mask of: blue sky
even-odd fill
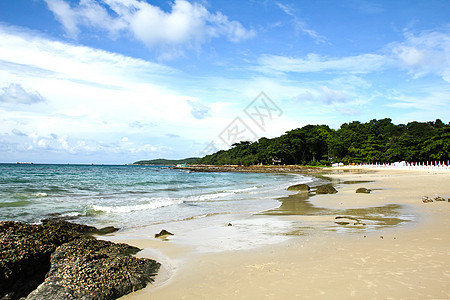
[[[38,163],[127,163],[142,159],[200,156],[214,149],[226,149],[231,142],[230,132],[240,132],[234,138],[252,139],[278,136],[289,130],[309,124],[328,124],[332,129],[352,120],[366,121],[388,117],[398,124],[413,121],[450,120],[450,6],[448,1],[372,1],[365,0],[319,1],[211,1],[77,0],[17,0],[0,2],[0,162],[32,161]]]

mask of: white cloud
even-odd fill
[[[45,102],[45,98],[40,95],[37,91],[27,91],[23,88],[21,84],[12,83],[8,86],[0,89],[4,92],[0,94],[0,103],[25,104],[32,104],[41,102]]]
[[[310,28],[309,27],[306,22],[303,21],[298,18],[294,9],[290,6],[279,2],[275,2],[276,5],[286,14],[292,17],[295,27],[296,31],[300,32],[307,35],[313,39],[318,43],[325,43],[327,39],[323,36],[319,34],[314,30]]]
[[[390,45],[394,57],[398,60],[400,67],[404,68],[414,75],[417,78],[429,74],[441,76],[445,81],[450,82],[450,33],[449,29],[444,31],[425,31],[418,34],[414,34],[409,32],[405,32],[405,41],[398,43],[394,43]]]
[[[309,54],[304,58],[300,58],[272,55],[264,55],[259,58],[256,70],[266,73],[271,73],[275,72],[280,73],[294,72],[297,73],[320,72],[335,72],[357,74],[368,73],[380,70],[386,67],[389,63],[389,58],[378,54],[367,54],[338,58],[332,58],[320,56],[316,54]]]
[[[230,21],[228,17],[219,12],[211,13],[202,5],[198,3],[191,3],[185,0],[176,0],[170,4],[171,12],[164,11],[159,7],[142,0],[82,0],[72,7],[63,0],[45,0],[49,8],[65,28],[67,34],[75,38],[83,26],[106,31],[114,37],[121,33],[130,34],[150,48],[156,47],[174,53],[182,52],[181,46],[198,47],[212,38],[224,36],[233,42],[238,42],[249,38],[255,35],[255,30],[247,29],[240,23],[236,21]]]
[[[20,136],[27,136],[27,134],[15,128],[13,128],[11,132],[15,135]]]
[[[191,114],[197,119],[204,119],[210,116],[211,116],[211,108],[208,107],[196,101],[188,100],[187,101],[187,102],[191,108]]]
[[[199,101],[192,97],[176,90],[170,83],[176,81],[181,72],[163,65],[95,49],[49,40],[38,35],[8,27],[0,26],[0,56],[5,67],[0,69],[0,84],[4,86],[0,106],[0,138],[5,138],[11,146],[9,154],[15,157],[29,148],[36,153],[56,153],[96,155],[97,159],[105,162],[110,156],[106,153],[144,153],[145,151],[165,155],[163,141],[164,134],[170,132],[184,137],[183,143],[191,143],[188,139],[205,140],[205,131],[198,125],[205,120],[196,119],[191,113],[191,107],[188,101]],[[199,107],[195,112],[207,116],[209,110]],[[127,137],[134,142],[121,142],[122,137]],[[34,72],[23,72],[23,70],[37,70]],[[35,103],[39,101],[39,105],[25,105]],[[21,82],[11,85],[7,82]],[[36,76],[37,72],[43,76]]]

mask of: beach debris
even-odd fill
[[[155,234],[155,238],[159,238],[161,237],[163,238],[169,235],[174,235],[174,234],[164,229],[163,228],[160,232],[160,233]]]
[[[422,202],[425,203],[433,202],[434,201],[427,196],[423,196],[422,198]]]
[[[228,223],[227,226],[233,226],[232,223]]]
[[[384,239],[384,236],[380,236],[380,239]]]
[[[432,199],[435,201],[445,201],[445,198],[442,197],[438,195],[437,195]]]
[[[286,189],[289,191],[292,191],[307,192],[311,189],[310,188],[307,184],[297,184],[295,185],[290,186]]]
[[[368,194],[372,191],[371,190],[363,187],[359,188],[356,190],[356,193],[363,193]]]
[[[332,185],[333,184],[325,184],[327,185],[322,185],[317,187],[316,190],[316,194],[334,194],[338,192]]]

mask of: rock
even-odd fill
[[[335,221],[336,224],[341,225],[348,225],[350,224],[349,220],[356,221],[352,224],[356,226],[362,225],[363,226],[365,226],[367,224],[360,222],[360,220],[354,217],[348,216],[336,216],[335,219],[345,219],[345,221]]]
[[[174,235],[174,234],[164,229],[160,231],[160,233],[155,234],[155,238],[164,237],[170,235]]]
[[[433,202],[434,201],[427,196],[423,196],[422,198],[422,202],[425,203]]]
[[[117,244],[107,241],[97,240],[93,238],[85,238],[72,241],[57,248],[51,256],[51,267],[44,281],[38,288],[28,295],[27,299],[115,299],[146,286],[148,282],[152,282],[160,266],[156,261],[149,259],[132,257],[129,255],[137,253],[141,249],[124,244]]]
[[[365,188],[361,187],[363,188],[358,188],[356,191],[356,193],[364,193],[368,194],[372,191],[369,189]]]
[[[435,201],[445,201],[445,198],[442,197],[437,195],[437,196],[432,199]]]
[[[43,220],[41,225],[33,225],[19,222],[5,221],[0,223],[0,299],[16,299],[25,297],[44,281],[50,270],[55,270],[56,267],[52,265],[51,258],[57,248],[68,243],[84,241],[97,241],[88,235],[99,234],[103,231],[91,226],[76,224],[60,220]],[[59,293],[67,298],[71,295],[64,292],[71,287],[57,285],[52,291],[56,295]],[[108,228],[106,231],[110,232],[113,228]],[[59,291],[55,290],[57,286],[61,289]],[[54,299],[53,295],[47,298],[52,299]],[[53,281],[48,285],[55,285]],[[43,295],[40,299],[46,298]],[[75,257],[72,259],[80,259]]]
[[[348,225],[351,223],[347,222],[340,222],[336,221],[335,223],[339,225]]]
[[[355,218],[356,217],[342,216],[336,216],[335,219],[346,219],[355,221],[359,222],[359,219]]]
[[[232,223],[228,223],[227,226],[233,226]]]
[[[316,190],[316,194],[333,194],[337,193],[337,191],[331,184],[328,184],[324,185],[318,186]]]
[[[289,191],[294,191],[307,192],[311,189],[310,188],[307,184],[297,184],[295,185],[290,186],[286,189]]]

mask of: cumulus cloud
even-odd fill
[[[233,42],[238,42],[249,38],[255,35],[255,30],[247,29],[237,21],[230,20],[220,12],[214,13],[209,12],[204,6],[198,3],[191,3],[185,0],[176,0],[170,4],[172,11],[166,12],[157,6],[141,0],[82,0],[77,4],[72,6],[64,0],[45,0],[49,8],[54,14],[56,18],[64,27],[69,36],[76,38],[82,26],[106,31],[114,37],[122,33],[129,34],[150,48],[159,47],[164,49],[173,48],[175,52],[181,46],[197,47],[211,39],[223,36]]]
[[[405,32],[405,42],[391,44],[393,56],[398,60],[400,66],[406,69],[417,78],[429,74],[434,74],[442,77],[445,81],[450,82],[450,30],[445,31],[425,31],[417,34],[413,34],[409,32]]]
[[[208,107],[198,102],[190,100],[187,100],[187,102],[191,108],[191,113],[194,118],[199,119],[204,119],[210,116],[210,114],[211,108]]]
[[[2,92],[0,95],[0,102],[6,103],[21,104],[32,104],[41,102],[45,102],[45,98],[40,95],[37,91],[27,91],[23,88],[21,84],[11,83],[9,86],[2,88]]]

